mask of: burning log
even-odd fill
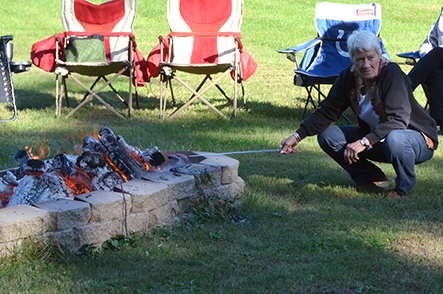
[[[9,184],[15,186],[19,185],[18,184],[17,178],[15,174],[14,174],[10,171],[6,171],[5,175],[3,176],[3,180],[7,182]]]
[[[25,175],[40,175],[44,173],[48,168],[48,167],[45,162],[37,159],[33,159],[30,155],[26,150],[20,150],[15,156],[15,158],[20,167],[18,173],[19,171],[19,177],[23,177]]]
[[[75,169],[76,156],[63,154],[58,154],[52,161],[52,166],[56,171],[61,172],[62,172],[69,175],[74,174],[77,172]]]
[[[125,142],[122,136],[117,136],[116,138],[117,142],[121,145],[123,149],[140,163],[145,163],[152,167],[157,167],[164,163],[165,159],[161,152],[159,151],[157,146],[153,148],[142,151],[135,147]]]
[[[118,143],[114,134],[109,128],[105,127],[99,132],[100,138],[100,143],[102,147],[105,152],[105,156],[108,156],[111,162],[123,173],[127,180],[135,179],[141,179],[144,173],[142,168],[137,161],[126,152],[122,146]]]
[[[97,175],[105,173],[111,171],[108,164],[106,159],[102,153],[96,152],[91,152],[87,151],[78,156],[77,159],[76,164],[79,169],[89,174],[93,175]]]
[[[85,152],[102,152],[102,148],[99,141],[98,141],[94,138],[91,136],[87,136],[83,141],[82,150]]]
[[[111,171],[103,174],[101,176],[95,177],[92,180],[92,189],[93,191],[102,190],[107,191],[111,191],[115,188],[114,187],[125,182],[120,173],[119,173],[115,171]]]
[[[74,197],[65,184],[62,178],[50,173],[45,173],[39,177],[34,175],[26,176],[21,179],[18,186],[14,190],[13,194],[10,196],[8,206],[13,206],[21,204],[26,204],[30,205],[33,203],[37,203],[53,199],[64,198],[72,198]]]
[[[78,195],[84,193],[90,192],[92,188],[91,182],[91,178],[85,173],[76,169],[75,164],[77,160],[77,156],[62,154],[58,154],[53,160],[52,165],[56,173],[63,178],[66,185],[68,187],[72,190],[73,194]]]

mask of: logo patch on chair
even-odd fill
[[[356,16],[357,14],[357,16],[370,15],[374,15],[374,10],[372,9],[358,9],[357,12]]]

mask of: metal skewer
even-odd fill
[[[205,156],[203,157],[210,156],[229,155],[234,154],[240,154],[259,153],[274,152],[278,152],[281,150],[279,149],[268,149],[264,150],[259,150],[241,151],[236,151],[230,152],[216,153],[198,154],[194,154],[186,156],[188,157],[194,157]]]

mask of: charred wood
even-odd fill
[[[127,143],[122,136],[117,136],[116,139],[119,144],[125,149],[125,151],[138,161],[140,163],[145,163],[149,165],[151,167],[157,167],[164,163],[165,159],[163,155],[158,149],[158,147],[154,147],[154,148],[142,151],[135,147]]]
[[[25,165],[28,160],[32,159],[32,158],[29,153],[25,150],[19,150],[14,157],[19,165],[20,166]]]
[[[101,152],[102,150],[100,143],[100,142],[91,136],[87,136],[83,141],[82,150],[85,152]]]
[[[19,185],[14,190],[13,194],[10,196],[8,206],[13,206],[23,204],[31,205],[31,204],[59,198],[73,198],[72,192],[70,192],[61,178],[55,175],[49,173],[45,173],[40,177],[32,175],[23,177],[19,182]]]
[[[18,173],[15,175],[21,178],[26,175],[37,174],[37,175],[41,174],[46,171],[48,167],[44,161],[33,159],[32,158],[29,153],[25,150],[20,150],[15,156],[15,158],[18,164],[19,164],[19,168],[16,172]]]
[[[104,168],[107,166],[107,162],[103,154],[98,152],[83,152],[79,157],[78,155],[77,159],[76,163],[79,168],[84,169],[89,168],[93,169],[98,168]]]
[[[77,156],[70,155],[64,154],[57,154],[52,161],[52,167],[53,167],[55,171],[65,173],[63,174],[72,175],[77,173],[77,172],[75,168],[75,164],[76,162]]]
[[[8,184],[16,186],[18,185],[17,177],[16,176],[13,172],[9,171],[6,171],[5,175],[3,176],[3,180],[5,180]]]
[[[50,168],[44,161],[36,159],[31,159],[26,162],[26,164],[21,167],[21,174],[24,175],[41,175],[47,171]]]
[[[142,153],[144,160],[151,166],[159,167],[160,166],[165,162],[165,158],[162,153],[158,150],[158,147],[154,147],[154,148],[144,150]]]
[[[111,171],[103,174],[92,179],[92,190],[95,191],[100,190],[107,191],[111,191],[113,190],[115,186],[119,185],[125,182],[121,175],[119,173],[115,171]]]
[[[103,128],[100,132],[100,142],[106,156],[108,156],[112,163],[130,180],[135,178],[139,179],[143,176],[144,172],[142,168],[138,162],[126,152],[124,148],[118,143],[115,136],[109,128]]]

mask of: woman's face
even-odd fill
[[[367,51],[360,51],[362,52],[357,51],[354,55],[353,62],[359,73],[364,79],[369,81],[374,79],[378,76],[379,72],[379,64],[381,56],[373,49]]]

